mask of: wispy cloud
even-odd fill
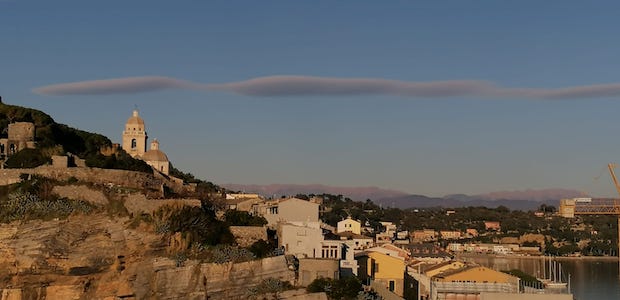
[[[199,89],[204,88],[204,85],[194,83],[186,81],[167,77],[152,76],[148,77],[133,77],[112,79],[85,81],[57,84],[34,88],[32,92],[43,95],[99,95],[122,94],[128,94],[150,92],[168,89]]]
[[[153,77],[135,77],[75,82],[51,85],[35,88],[33,92],[43,95],[101,95],[152,92],[167,89],[188,89],[204,91],[217,91],[230,92],[243,95],[271,97],[276,96],[344,96],[367,95],[387,95],[417,98],[460,97],[473,96],[491,98],[565,99],[611,97],[620,96],[620,83],[589,85],[550,89],[540,88],[514,88],[502,87],[488,81],[476,80],[463,80],[416,82],[382,79],[362,78],[341,78],[298,76],[276,76],[260,77],[244,81],[226,83],[208,84],[194,82],[167,77],[151,76]]]

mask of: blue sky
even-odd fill
[[[139,109],[151,138],[157,138],[175,166],[215,183],[316,183],[347,186],[376,186],[435,196],[457,193],[475,194],[501,190],[556,188],[576,189],[598,196],[613,196],[614,190],[607,176],[593,180],[609,162],[620,162],[619,113],[620,105],[616,83],[620,82],[620,40],[617,36],[619,4],[613,1],[432,1],[122,1],[54,1],[0,0],[0,94],[5,102],[44,110],[59,122],[105,135],[117,142],[135,104]],[[332,82],[338,79],[353,80],[338,93],[326,91],[277,93],[291,85],[276,81],[276,92],[247,91],[247,80],[272,76],[300,76]],[[56,84],[158,75],[174,82],[165,89],[147,87],[127,93],[110,87],[111,93],[87,91],[75,96]],[[450,96],[385,90],[383,84],[443,82],[460,79],[492,86]],[[553,96],[559,89],[593,85],[604,94],[561,90],[570,96]],[[359,92],[359,77],[380,81],[378,89]],[[55,85],[55,93],[35,93],[34,89]],[[174,80],[195,85],[200,88],[182,88]]]

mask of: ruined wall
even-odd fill
[[[35,125],[30,122],[17,122],[8,124],[8,140],[21,141],[27,142],[30,141],[34,141],[35,133]]]

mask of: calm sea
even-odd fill
[[[571,282],[571,289],[575,299],[580,300],[620,300],[620,273],[618,261],[605,259],[600,260],[586,259],[561,259],[557,261],[561,266],[565,278],[567,278],[566,274],[570,274]],[[540,278],[543,277],[543,263],[542,259],[526,258],[514,258],[492,257],[487,256],[481,257],[461,257],[462,260],[475,262],[488,267],[498,270],[518,269]],[[546,266],[545,270],[548,270],[548,261]]]

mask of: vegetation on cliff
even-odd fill
[[[151,168],[143,161],[134,159],[123,151],[116,155],[108,156],[101,155],[100,150],[105,147],[111,147],[112,142],[105,136],[76,129],[63,124],[56,123],[50,116],[38,110],[0,103],[0,135],[4,134],[10,122],[32,122],[35,126],[35,140],[38,148],[34,150],[22,150],[20,155],[16,154],[7,159],[7,166],[15,168],[28,167],[35,167],[50,161],[52,155],[71,153],[85,159],[87,166],[104,168],[129,170],[145,172],[152,172]]]
[[[14,221],[35,220],[33,219],[48,220],[56,218],[65,218],[74,213],[78,213],[87,214],[93,212],[97,207],[85,201],[61,198],[51,192],[54,183],[48,179],[35,176],[16,185],[3,187],[0,191],[0,223],[8,223]]]

